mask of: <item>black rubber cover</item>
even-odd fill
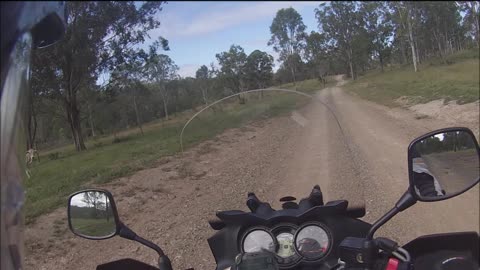
[[[480,238],[477,232],[459,232],[457,233],[436,234],[419,237],[403,246],[410,254],[414,263],[414,268],[420,270],[424,269],[435,270],[446,270],[451,268],[441,263],[453,258],[460,257],[471,262],[472,267],[462,266],[463,270],[478,269],[478,265],[480,264],[479,247]]]

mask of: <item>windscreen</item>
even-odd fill
[[[206,104],[198,109],[186,122],[181,131],[180,140],[184,160],[191,163],[191,156],[195,155],[195,166],[204,166],[205,174],[216,174],[212,165],[221,166],[224,170],[235,173],[232,177],[232,187],[239,186],[237,196],[244,200],[247,192],[255,192],[260,198],[279,208],[281,204],[277,201],[282,197],[290,195],[300,199],[307,196],[314,185],[320,185],[326,200],[346,199],[350,201],[350,206],[363,204],[362,185],[352,187],[351,183],[360,182],[351,180],[356,174],[356,164],[341,126],[329,101],[328,93],[320,91],[299,91],[292,89],[274,88],[250,90],[232,94]],[[352,189],[356,192],[347,192]],[[337,158],[342,158],[341,163]]]

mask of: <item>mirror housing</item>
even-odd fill
[[[398,213],[407,209],[413,205],[418,201],[430,202],[444,200],[462,194],[477,184],[480,180],[480,149],[474,135],[470,129],[462,127],[453,127],[432,131],[417,138],[411,142],[408,148],[408,159],[409,183],[409,188],[398,201],[394,207],[375,222],[372,225],[366,237],[367,240],[372,240],[375,232],[382,226]],[[468,161],[473,161],[473,173],[467,174],[468,175],[474,175],[473,179],[467,181],[461,188],[457,188],[456,192],[444,193],[440,196],[435,196],[429,197],[418,194],[416,190],[416,181],[414,173],[414,158],[418,158],[419,154],[413,150],[417,150],[416,146],[424,140],[435,136],[440,137],[439,142],[443,141],[443,137],[448,137],[447,133],[457,134],[461,133],[464,139],[470,139],[470,142],[466,145],[462,145],[470,147],[459,147],[459,150],[468,150],[472,152],[467,156]],[[432,151],[426,151],[424,154],[436,152],[449,152],[449,149],[440,143],[439,148],[437,149],[428,149]],[[453,150],[457,150],[456,146]],[[438,189],[439,191],[444,189]]]
[[[69,228],[76,235],[87,239],[96,240],[101,240],[110,238],[119,235],[120,237],[135,241],[156,251],[159,256],[158,263],[160,270],[172,270],[171,262],[160,247],[152,242],[141,237],[121,222],[119,218],[115,202],[112,195],[109,191],[100,189],[88,189],[76,192],[69,196],[67,209]],[[76,219],[88,219],[80,222],[73,217],[80,217]],[[93,235],[92,231],[98,232],[99,229],[100,231],[97,235]],[[102,221],[105,216],[107,222]],[[105,206],[102,205],[105,200]],[[105,228],[100,226],[106,225]],[[110,216],[112,219],[108,219]]]
[[[416,200],[427,202],[438,201],[448,199],[459,195],[465,192],[477,184],[480,179],[480,153],[479,146],[472,131],[470,129],[462,127],[454,127],[437,130],[421,136],[412,141],[409,146],[408,151],[409,191]]]
[[[69,229],[76,235],[87,239],[96,240],[101,240],[110,238],[118,235],[122,227],[119,219],[117,210],[113,196],[109,191],[98,189],[87,189],[70,194],[68,201],[68,221]]]

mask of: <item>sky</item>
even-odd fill
[[[318,31],[314,10],[321,2],[248,2],[170,2],[164,5],[162,11],[157,14],[161,24],[160,28],[150,31],[151,40],[156,40],[160,35],[169,41],[170,51],[161,52],[170,56],[179,67],[179,75],[183,77],[189,76],[194,77],[197,69],[202,65],[208,65],[215,60],[215,54],[228,50],[232,44],[241,45],[247,55],[255,49],[265,51],[276,58],[277,54],[273,52],[272,46],[266,46],[270,36],[269,28],[277,11],[282,8],[294,7],[300,14],[306,27],[307,33],[313,30]],[[148,46],[149,40],[143,45]],[[280,65],[276,62],[276,69]]]

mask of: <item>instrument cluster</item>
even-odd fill
[[[278,263],[283,268],[293,267],[301,261],[321,261],[329,252],[332,245],[332,236],[329,229],[321,223],[317,222],[309,222],[300,226],[284,223],[271,228],[259,226],[250,228],[243,234],[241,242],[241,251],[247,253],[265,251],[274,253]]]

